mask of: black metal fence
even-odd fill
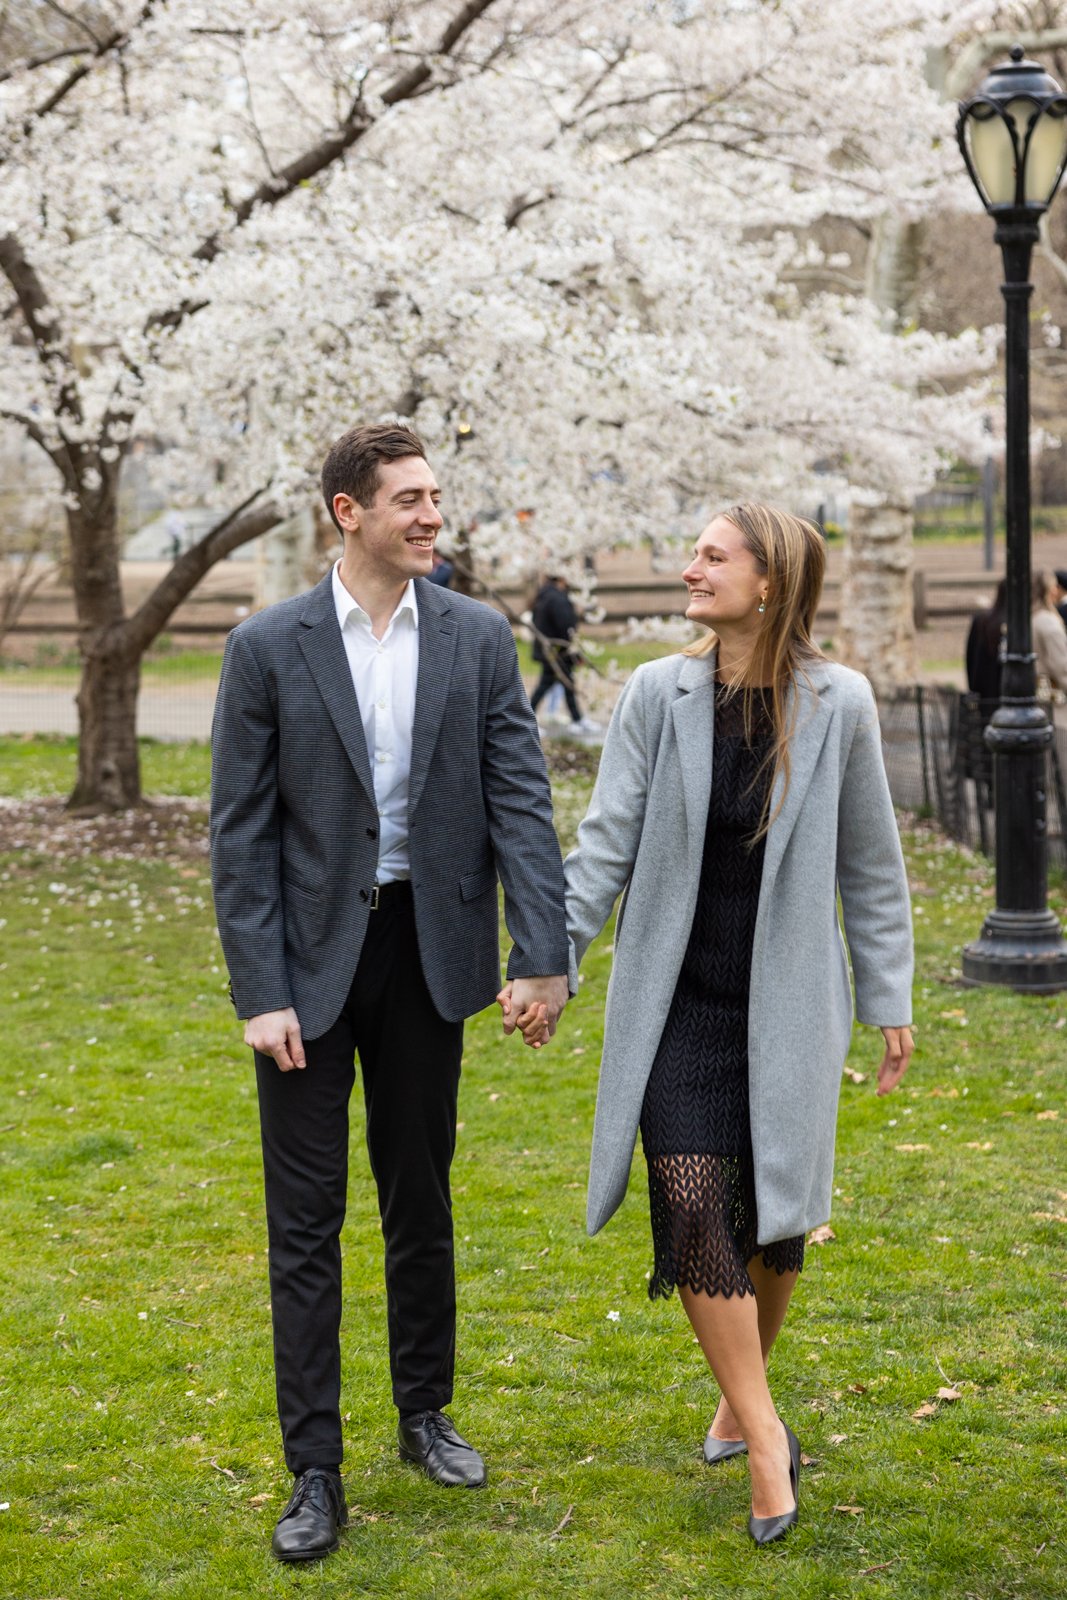
[[[915,685],[881,701],[879,707],[887,772],[895,805],[937,819],[945,834],[991,856],[994,848],[995,822],[991,758],[982,733],[997,704],[950,688]],[[1047,754],[1047,819],[1049,863],[1067,871],[1067,729],[1057,726]]]

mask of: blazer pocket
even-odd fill
[[[495,867],[489,866],[467,874],[459,880],[459,886],[461,897],[464,901],[470,901],[496,887],[497,879]]]
[[[282,877],[283,890],[317,901],[320,897],[319,891],[314,890],[287,877]]]

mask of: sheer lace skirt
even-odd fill
[[[760,1247],[757,1243],[757,1217],[751,1156],[747,1155],[674,1154],[647,1157],[655,1268],[649,1284],[649,1298],[669,1297],[677,1284],[694,1292],[727,1297],[755,1293],[747,1263],[761,1254],[764,1266],[781,1274],[803,1269],[804,1235]]]

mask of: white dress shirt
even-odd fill
[[[379,817],[379,852],[376,882],[383,883],[410,878],[410,861],[407,814],[418,655],[418,611],[413,580],[409,581],[380,641],[374,637],[370,618],[341,582],[339,561],[332,573],[335,607],[364,729]]]

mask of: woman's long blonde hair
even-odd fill
[[[797,699],[789,693],[797,677],[807,677],[807,665],[825,656],[811,638],[825,574],[826,552],[824,536],[813,523],[772,507],[749,501],[718,513],[738,529],[760,575],[767,580],[764,617],[751,658],[727,684],[730,694],[750,684],[770,687],[773,742],[756,781],[770,772],[763,818],[755,839],[764,837],[784,802],[790,779],[790,742],[796,727]],[[711,630],[704,638],[685,648],[684,655],[704,657],[717,648],[718,636]],[[745,736],[751,740],[755,713],[747,696],[745,706]],[[783,776],[782,793],[772,815],[769,806],[778,773]]]

